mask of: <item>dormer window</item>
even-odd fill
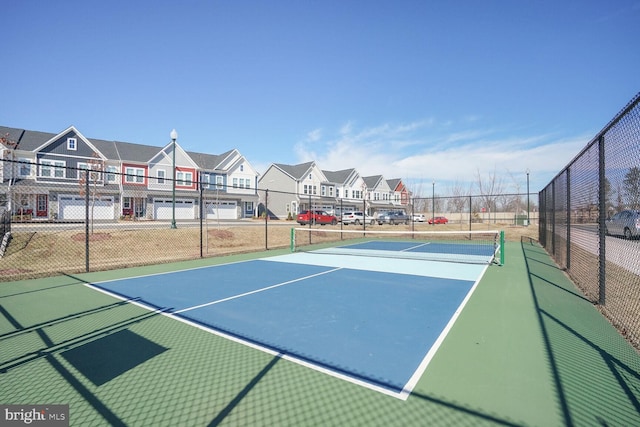
[[[242,163],[240,166],[240,170],[241,172],[244,171],[244,166]]]
[[[77,149],[77,142],[76,138],[68,138],[67,141],[67,149],[71,151],[76,151]]]

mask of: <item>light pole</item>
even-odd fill
[[[176,153],[176,142],[178,134],[174,128],[170,133],[170,137],[172,141],[172,216],[171,229],[176,229],[177,227],[175,217],[175,203],[176,181],[176,159],[175,161]]]
[[[530,222],[530,217],[529,192],[530,192],[529,187],[529,174],[530,172],[528,168],[527,168],[526,172],[527,178],[527,226],[529,226]]]
[[[432,226],[435,226],[435,178],[432,182]]]

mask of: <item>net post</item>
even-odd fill
[[[504,265],[505,261],[505,244],[504,246],[505,240],[505,235],[504,230],[500,230],[500,265]]]
[[[295,229],[292,227],[290,231],[290,250],[292,253],[295,252]]]

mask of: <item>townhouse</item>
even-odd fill
[[[236,219],[254,216],[258,201],[257,188],[258,173],[237,149],[217,155],[185,151],[178,143],[172,141],[162,147],[86,138],[74,125],[56,134],[5,127],[0,127],[3,143],[0,148],[0,195],[0,205],[5,205],[14,213],[26,213],[35,220],[69,220],[84,219],[87,187],[91,199],[93,219],[114,220],[119,218],[168,219],[172,217],[174,204],[172,171],[175,164],[175,219],[199,219],[200,189],[205,194],[203,211],[206,218],[219,219]]]
[[[408,211],[410,202],[410,193],[400,178],[387,180],[381,175],[363,177],[354,168],[336,171],[321,170],[315,161],[293,165],[272,163],[260,177],[258,184],[258,190],[269,190],[265,205],[270,217],[282,219],[292,218],[302,210],[313,209],[321,209],[337,215],[349,210],[362,210],[373,216],[380,213],[398,209]]]

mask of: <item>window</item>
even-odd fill
[[[65,178],[65,162],[60,161],[40,160],[40,177],[46,177]]]
[[[216,189],[223,189],[224,186],[223,181],[223,177],[221,176],[216,176]]]
[[[317,186],[314,185],[313,188],[313,192],[312,194],[316,195],[317,193]]]
[[[233,178],[233,188],[238,188],[238,178]]]
[[[191,186],[192,184],[192,173],[190,172],[182,172],[178,171],[176,175],[177,176],[177,180],[176,185],[183,186]]]
[[[76,138],[68,138],[67,141],[67,149],[72,151],[76,151],[77,149],[77,142]]]
[[[303,188],[303,192],[304,194],[308,194],[308,186],[305,184]]]
[[[31,175],[31,164],[30,159],[26,158],[19,158],[19,170],[18,172],[20,176],[25,177]]]
[[[250,189],[251,187],[251,180],[252,179],[249,178],[245,179],[245,187],[246,189]]]
[[[339,199],[340,195],[340,189],[336,189],[336,197],[338,197]]]
[[[144,169],[139,168],[127,167],[125,170],[126,174],[125,178],[125,182],[130,183],[144,183]]]
[[[244,171],[244,165],[240,165],[240,170],[241,172]]]
[[[205,173],[201,174],[201,180],[200,184],[202,188],[210,188],[210,180],[211,176],[208,174],[203,174]]]
[[[116,181],[116,177],[115,172],[117,172],[117,167],[113,166],[107,166],[106,170],[107,172],[106,178],[108,182],[114,182]]]
[[[326,196],[326,186],[321,186],[321,194],[322,196]]]
[[[159,169],[161,170],[157,170],[156,175],[158,185],[159,184],[164,184],[165,182],[165,170]]]

